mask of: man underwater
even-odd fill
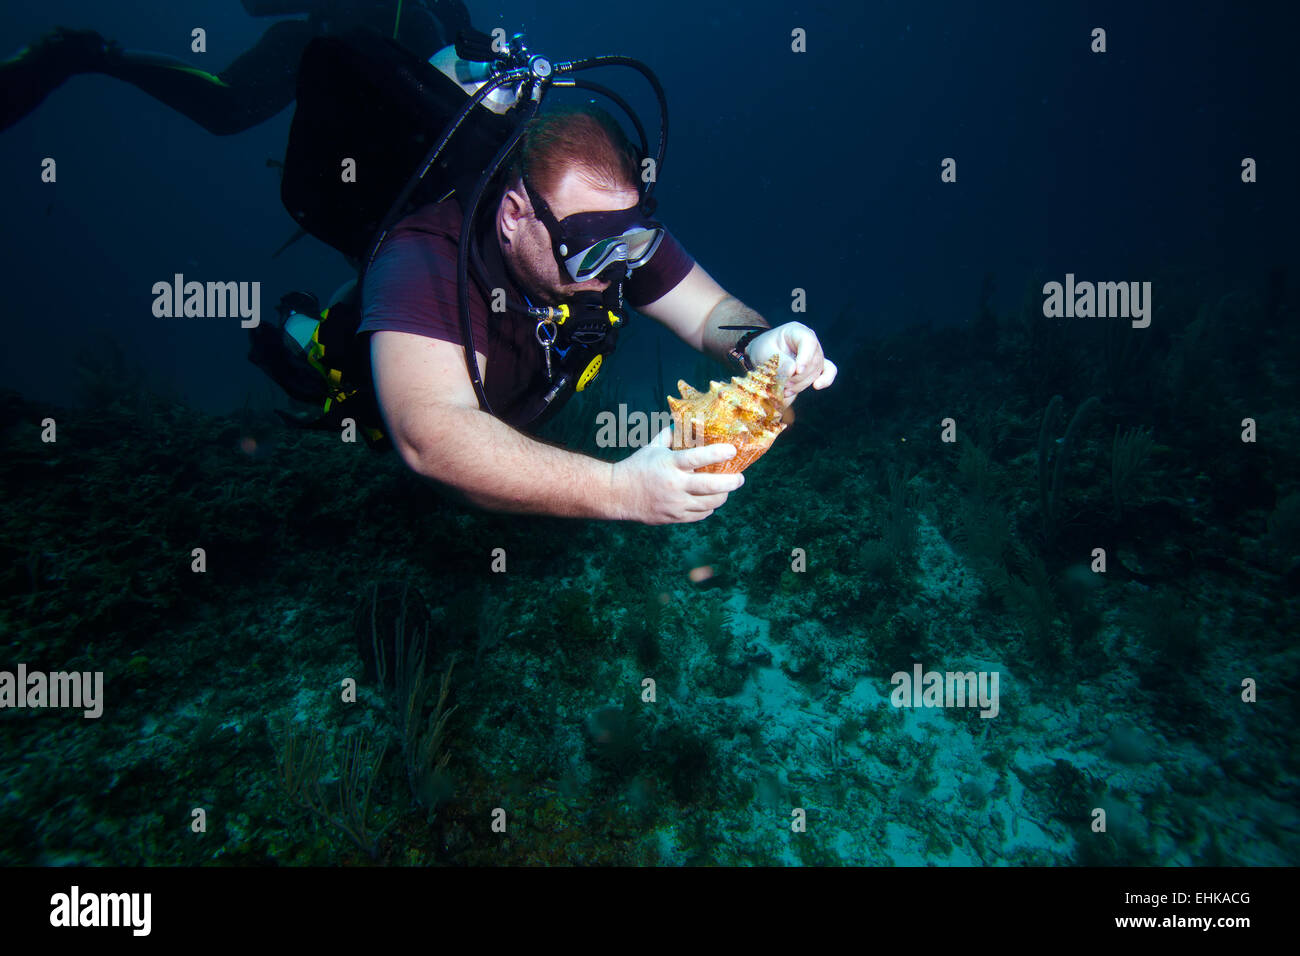
[[[357,343],[368,350],[371,395],[388,437],[411,470],[458,492],[473,504],[489,510],[665,524],[703,520],[744,482],[740,475],[695,472],[735,456],[729,444],[671,450],[668,431],[623,461],[611,464],[543,443],[524,433],[550,383],[553,352],[532,320],[488,307],[496,289],[533,307],[558,306],[581,294],[605,293],[618,278],[630,306],[658,321],[700,352],[739,365],[762,365],[770,356],[782,356],[787,401],[809,386],[825,389],[837,374],[812,330],[795,321],[775,329],[716,283],[659,224],[648,225],[641,214],[637,155],[618,124],[598,109],[547,111],[531,120],[516,158],[477,220],[473,243],[481,263],[466,293],[479,381],[470,378],[459,306],[458,258],[463,196],[424,204],[396,222],[364,272]],[[284,96],[258,99],[260,112],[250,112],[239,96],[212,112],[192,107],[221,87],[200,76],[200,85],[176,78],[191,75],[175,65],[164,67],[169,90],[202,90],[181,109],[215,132],[234,131],[285,106]],[[482,84],[468,81],[454,48],[446,47],[429,61],[468,94]],[[250,10],[300,8],[304,3],[248,0]],[[312,7],[366,9],[385,5],[319,1]],[[446,0],[429,6],[441,13],[464,8]],[[165,102],[173,101],[143,83],[136,83]],[[313,31],[329,21],[307,21]]]
[[[608,463],[537,441],[507,423],[546,377],[545,355],[529,322],[493,321],[483,292],[504,283],[507,299],[522,295],[531,303],[559,303],[579,293],[607,290],[613,270],[586,278],[573,264],[615,237],[634,234],[639,222],[636,153],[616,122],[601,111],[589,108],[544,112],[531,120],[519,153],[477,239],[490,282],[484,291],[475,283],[469,294],[478,366],[495,415],[484,413],[470,378],[456,312],[456,256],[462,213],[455,199],[425,206],[397,224],[365,276],[360,335],[368,335],[375,393],[388,435],[409,468],[458,492],[475,505],[490,510],[666,524],[697,521],[712,515],[744,481],[739,474],[695,473],[695,469],[732,458],[736,449],[724,443],[671,451],[668,430],[621,462]],[[635,248],[616,265],[633,269],[623,288],[629,304],[667,327],[694,348],[724,362],[762,364],[772,355],[783,355],[787,403],[804,388],[828,388],[837,374],[812,330],[795,321],[771,330],[762,317],[725,291],[665,231],[638,256]],[[761,327],[739,336],[724,326]]]

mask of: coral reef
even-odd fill
[[[321,434],[284,431],[257,410],[213,419],[153,398],[62,410],[0,394],[0,623],[7,663],[104,672],[104,717],[5,712],[0,721],[0,865],[958,864],[1293,865],[1300,861],[1296,695],[1239,696],[1244,676],[1281,689],[1300,681],[1293,636],[1300,631],[1300,426],[1294,370],[1281,358],[1300,354],[1293,292],[1271,290],[1168,303],[1148,340],[1000,314],[983,301],[975,331],[915,329],[844,343],[839,366],[869,370],[852,385],[801,398],[800,423],[783,438],[781,483],[751,482],[709,521],[669,529],[493,515],[468,511],[385,458]],[[994,719],[971,708],[895,708],[890,676],[918,664],[942,672],[998,672],[1001,699]],[[1263,357],[1233,359],[1236,338],[1270,342]],[[1239,422],[1250,415],[1268,440],[1241,442]],[[790,833],[791,808],[809,811],[808,832]],[[1109,833],[1090,831],[1093,807],[1107,809]],[[58,443],[40,441],[42,419],[59,421]],[[207,809],[207,833],[187,828],[193,808]],[[943,442],[935,423],[952,416],[958,440]],[[492,570],[497,547],[509,570]]]

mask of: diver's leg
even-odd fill
[[[276,23],[268,28],[256,45],[241,55],[219,74],[212,74],[173,58],[148,53],[122,52],[110,56],[103,72],[133,85],[198,123],[217,136],[242,132],[274,116],[291,103],[295,97],[297,69],[302,53],[312,34],[307,21],[291,20]]]
[[[59,27],[9,59],[0,62],[0,131],[7,129],[32,111],[55,89],[70,77],[78,73],[100,71],[107,62],[110,45],[100,34],[91,30],[71,30]]]
[[[0,66],[0,130],[6,129],[38,106],[52,90],[76,73],[103,73],[129,83],[190,118],[214,134],[224,135],[243,131],[272,117],[291,103],[295,97],[297,68],[303,50],[315,32],[309,21],[291,20],[274,23],[256,44],[216,75],[175,58],[150,53],[125,51],[93,31],[56,30]],[[458,30],[469,27],[469,14],[462,0],[432,0],[433,14],[415,3],[399,22],[399,39],[406,46],[426,58],[454,39]]]

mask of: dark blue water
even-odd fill
[[[472,4],[479,28],[525,29],[534,48],[560,59],[616,52],[650,63],[668,91],[672,133],[657,193],[661,218],[720,285],[777,324],[797,319],[818,332],[841,374],[832,390],[801,399],[799,421],[708,522],[672,528],[482,515],[420,485],[391,457],[364,458],[256,417],[284,398],[246,358],[247,334],[231,319],[154,318],[152,285],[172,278],[261,283],[263,314],[289,289],[327,295],[353,275],[340,254],[309,238],[270,258],[297,226],[278,202],[278,176],[293,109],[236,136],[216,137],[134,88],[104,76],[74,76],[0,140],[5,336],[0,384],[16,392],[6,436],[2,669],[103,666],[116,690],[104,721],[49,736],[15,711],[0,726],[28,770],[7,763],[0,863],[557,863],[1294,865],[1300,855],[1295,808],[1295,590],[1300,520],[1296,347],[1295,17],[1278,4],[693,2]],[[0,9],[0,47],[15,50],[62,23],[219,72],[268,26],[229,0],[66,2]],[[451,780],[410,791],[383,693],[340,704],[338,680],[362,673],[375,608],[382,641],[404,607],[431,627],[430,680],[440,679],[456,652]],[[376,784],[385,838],[353,840],[276,789],[276,760],[293,728],[334,741],[353,731],[390,745]],[[657,387],[707,374],[688,349],[644,318],[615,359],[602,397],[576,409],[555,435],[591,450],[591,416],[612,394],[648,410]],[[1140,340],[1125,319],[1044,320],[1042,284],[1077,280],[1152,282],[1156,320]],[[923,670],[1001,673],[999,714],[890,706],[891,676]],[[100,794],[84,794],[48,834],[31,823],[62,786],[32,767],[92,765],[95,747],[113,747],[130,770]],[[181,768],[198,767],[192,788],[148,812],[183,815],[200,798],[220,822],[202,847],[155,838],[137,799]],[[513,855],[492,853],[478,837],[493,801],[509,801],[523,833]],[[84,368],[119,352],[130,403],[87,390]],[[35,437],[46,413],[72,424],[79,445],[41,448]],[[200,584],[186,569],[191,547],[208,546],[220,567]],[[1116,434],[1151,438],[1126,475]],[[626,77],[619,85],[652,125],[652,97]],[[513,570],[494,574],[488,552],[499,545]],[[791,808],[808,813],[809,833],[790,833]],[[193,28],[207,30],[207,53],[189,51]],[[657,705],[639,699],[646,676],[659,686]],[[46,156],[57,161],[57,184],[39,179]],[[1240,440],[1246,417],[1260,425],[1256,442]]]
[[[986,271],[996,274],[1000,300],[1010,307],[1039,274],[1118,276],[1181,268],[1221,288],[1294,257],[1296,197],[1284,163],[1297,141],[1288,96],[1292,52],[1275,4],[1210,5],[1192,15],[1175,5],[1006,5],[993,15],[962,4],[799,4],[791,8],[665,2],[647,16],[557,2],[540,18],[526,5],[500,4],[474,14],[483,27],[527,28],[537,48],[561,57],[608,51],[641,57],[659,70],[672,102],[672,146],[659,191],[663,216],[702,264],[741,299],[776,317],[788,309],[792,287],[807,288],[813,317],[848,311],[857,327],[878,329],[919,321],[949,324],[971,312]],[[320,244],[304,243],[274,262],[267,257],[295,228],[276,200],[276,175],[263,160],[283,155],[290,111],[237,137],[217,138],[123,83],[93,76],[73,78],[6,138],[3,153],[10,333],[2,374],[24,393],[53,397],[67,393],[67,350],[101,332],[110,333],[157,375],[203,407],[223,411],[262,391],[260,376],[242,361],[243,333],[228,326],[156,321],[147,312],[151,284],[178,271],[262,283],[266,295],[301,286],[329,294],[347,268]],[[57,23],[90,26],[130,47],[178,55],[214,72],[258,38],[265,25],[230,2],[139,3],[125,5],[69,2],[0,13],[6,45],[14,49]],[[1241,157],[1261,158],[1260,181],[1246,189],[1237,174]],[[42,187],[37,165],[47,155],[60,160],[58,185]],[[1090,54],[1088,32],[1098,24],[1108,29],[1109,52]],[[189,30],[207,28],[208,54],[189,55]],[[941,184],[938,163],[947,156],[958,160],[958,183]],[[808,30],[807,54],[789,52],[793,27]]]

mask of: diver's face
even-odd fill
[[[545,225],[536,216],[526,192],[519,182],[502,197],[498,215],[498,235],[505,260],[524,292],[532,299],[554,305],[580,291],[602,291],[610,285],[610,280],[595,278],[576,284],[567,273],[562,273],[554,255],[551,237]],[[576,213],[623,210],[636,205],[640,198],[638,192],[631,188],[608,189],[595,186],[577,172],[571,170],[565,173],[553,195],[542,195],[558,221]]]

